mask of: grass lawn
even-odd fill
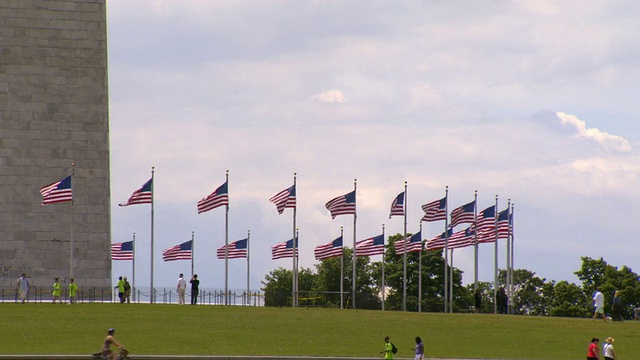
[[[383,338],[388,335],[399,350],[398,357],[412,358],[415,336],[420,336],[425,343],[426,357],[497,358],[520,359],[582,359],[586,357],[586,349],[592,337],[599,337],[602,344],[608,336],[614,337],[616,352],[620,358],[629,359],[640,353],[640,321],[606,322],[583,319],[472,314],[411,313],[405,312],[327,309],[244,307],[130,304],[91,304],[65,305],[0,303],[1,314],[0,351],[6,354],[87,354],[98,350],[109,326],[117,329],[116,338],[135,354],[252,355],[358,356],[377,357],[383,348]]]

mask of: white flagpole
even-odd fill
[[[382,224],[382,230],[383,244],[382,265],[382,311],[386,310],[385,309],[385,295],[386,291],[385,280],[385,247],[384,249],[385,241],[384,243],[385,235],[385,226],[386,225]]]
[[[229,212],[229,201],[227,201],[226,209],[225,214],[225,293],[225,305],[229,305],[229,301],[230,295],[229,297],[228,276],[228,234]],[[228,195],[228,190],[229,170],[226,170],[226,176],[225,181],[227,185],[227,197]]]
[[[446,186],[445,191],[445,227],[444,232],[445,236],[445,240],[444,257],[445,255],[444,264],[444,313],[447,313],[448,309],[449,296],[448,291],[449,286],[448,277],[448,233],[448,186]]]
[[[135,248],[136,244],[135,239],[135,231],[133,232],[132,241],[132,279],[131,290],[133,294],[133,298],[134,302],[136,301],[136,297],[135,274]]]
[[[344,309],[344,243],[343,230],[343,226],[341,226],[341,237],[343,240],[343,245],[342,252],[340,258],[340,309]]]
[[[248,230],[247,241],[247,305],[250,305],[250,269],[249,252],[250,234],[250,230]]]
[[[194,231],[192,231],[192,235],[191,240],[192,244],[191,245],[192,249],[191,250],[191,276],[193,279],[194,271],[194,266],[195,250]]]
[[[510,265],[511,273],[510,280],[509,303],[508,309],[510,314],[513,313],[513,309],[512,304],[513,304],[514,280],[514,245],[515,247],[514,238],[513,224],[512,220],[513,218],[514,204],[511,204],[511,209],[509,219],[509,223],[510,235],[511,235],[508,239],[510,238],[511,242],[511,254],[510,261],[511,261]]]
[[[403,248],[403,253],[404,251],[403,258],[403,296],[402,307],[403,311],[406,311],[407,284],[407,230],[406,211],[404,218]],[[405,207],[406,209],[407,196],[406,192],[407,186],[407,182],[405,180]]]
[[[352,273],[352,308],[356,310],[356,255],[355,251],[356,245],[356,233],[357,211],[357,206],[354,213],[353,236],[353,250],[352,257],[353,261],[352,268],[353,266]],[[354,196],[356,195],[357,183],[357,179],[354,179]]]
[[[494,314],[498,313],[497,312],[497,295],[498,273],[498,245],[497,230],[498,208],[498,195],[496,195],[496,201],[494,211],[494,226],[495,232],[494,255],[494,289],[493,293],[494,307]]]
[[[150,258],[150,303],[153,304],[154,302],[154,287],[153,283],[154,277],[154,214],[155,182],[154,177],[155,167],[152,166],[151,196],[151,235]]]
[[[422,289],[422,259],[423,251],[422,246],[423,248],[422,241],[422,222],[420,222],[420,240],[421,246],[419,254],[418,263],[419,261],[419,268],[418,291],[419,292],[418,297],[418,312],[421,312]]]
[[[293,295],[292,303],[292,307],[298,307],[298,273],[297,269],[298,251],[298,243],[296,222],[297,208],[297,190],[296,185],[297,177],[297,173],[294,173],[294,183],[293,187],[296,191],[296,205],[293,209],[293,226],[292,230],[293,234],[293,238],[292,275],[292,297]]]
[[[511,234],[510,223],[509,224],[509,229],[507,233],[506,250],[506,257],[505,280],[505,289],[508,295],[510,296],[511,272],[511,251],[510,249],[511,245],[510,238]],[[508,199],[507,212],[507,218],[510,222],[510,207],[511,209],[510,199]]]
[[[474,294],[478,287],[478,249],[477,226],[477,189],[474,196],[474,226],[476,230],[474,232]]]
[[[72,173],[71,180],[70,184],[72,193],[71,200],[71,218],[70,241],[70,254],[69,267],[70,265],[69,272],[69,279],[73,279],[73,269],[74,247],[74,206],[73,187],[75,171],[75,161],[72,164]]]

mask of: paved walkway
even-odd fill
[[[380,357],[320,357],[300,356],[296,357],[290,356],[229,356],[221,355],[217,356],[205,355],[131,355],[131,360],[185,360],[189,359],[206,360],[238,360],[242,359],[257,360],[380,360]],[[84,360],[91,359],[91,355],[0,355],[0,360]],[[474,359],[468,358],[464,359],[454,358],[430,358],[428,357],[424,359],[435,360],[506,360],[504,359]],[[399,360],[410,360],[414,358],[395,357]]]

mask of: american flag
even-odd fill
[[[329,210],[333,219],[339,215],[345,215],[356,214],[356,195],[355,190],[351,192],[344,195],[339,196],[333,199],[326,203],[325,207]]]
[[[454,233],[452,229],[447,230],[448,241],[447,246],[448,249],[454,249],[466,247],[474,245],[474,238],[475,234],[472,226],[468,228]],[[446,240],[444,231],[442,234],[434,238],[427,241],[426,246],[428,251],[435,250],[444,249]]]
[[[404,208],[405,192],[403,192],[397,195],[397,196],[393,201],[391,205],[390,213],[389,218],[393,216],[404,216]]]
[[[192,240],[188,241],[183,243],[163,250],[162,255],[164,261],[185,260],[192,260]]]
[[[317,246],[314,251],[315,259],[318,260],[323,260],[335,257],[341,256],[343,253],[343,237],[341,236],[336,239],[326,244]]]
[[[217,249],[217,259],[225,259],[225,247],[227,248],[228,259],[243,258],[248,258],[248,239],[243,239],[230,243],[226,246],[223,246]]]
[[[284,258],[291,258],[294,256],[293,245],[293,239],[287,241],[273,245],[272,248],[272,260]]]
[[[425,214],[421,220],[422,221],[429,222],[442,220],[446,220],[447,212],[446,214],[447,197],[437,200],[433,201],[421,206]]]
[[[451,213],[451,222],[450,226],[453,227],[459,224],[466,223],[473,223],[475,215],[475,200],[467,204],[461,206],[455,209]]]
[[[133,241],[128,241],[130,242],[125,242],[115,243],[111,245],[111,260],[134,260],[133,247]]]
[[[292,186],[278,193],[268,200],[272,202],[276,205],[278,213],[282,214],[285,208],[296,208],[296,192],[295,185]]]
[[[62,202],[73,201],[72,195],[71,180],[72,176],[68,176],[60,181],[55,182],[49,185],[43,187],[39,190],[42,196],[43,196],[42,205]]]
[[[513,216],[510,212],[508,208],[500,212],[499,212],[497,221],[498,237],[499,239],[503,238],[507,238],[509,237]]]
[[[494,205],[487,208],[479,213],[476,219],[476,226],[478,230],[482,231],[495,230],[496,214],[496,206]]]
[[[151,204],[153,196],[152,195],[152,179],[148,180],[143,186],[134,192],[127,201],[126,203],[117,204],[122,207],[131,205],[140,204]]]
[[[382,234],[377,236],[356,242],[356,256],[370,256],[384,254],[384,237]]]
[[[202,199],[197,203],[198,214],[214,209],[221,206],[229,206],[228,189],[228,183],[226,182],[218,187],[213,193]]]
[[[401,239],[394,242],[394,246],[395,248],[396,254],[404,254],[404,245],[406,241],[406,249],[407,253],[410,252],[418,252],[422,250],[422,239],[421,230],[411,236],[404,239]]]

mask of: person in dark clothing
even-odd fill
[[[613,321],[623,321],[622,314],[623,309],[621,295],[619,291],[615,291],[613,300],[612,309]]]
[[[507,314],[508,312],[508,304],[509,300],[505,290],[504,287],[500,287],[500,288],[497,295],[497,303],[498,313],[503,314]]]
[[[197,299],[199,291],[199,285],[200,281],[197,278],[197,274],[194,274],[191,280],[190,279],[191,289],[191,305],[196,305],[197,303]]]
[[[481,311],[482,297],[482,293],[480,289],[481,288],[477,288],[474,294],[474,307],[475,313],[480,313]]]

